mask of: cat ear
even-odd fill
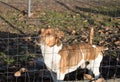
[[[43,28],[39,30],[39,34],[41,34],[45,32],[45,29]]]
[[[55,31],[58,38],[60,38],[64,37],[64,35],[63,31],[61,31],[57,28]]]

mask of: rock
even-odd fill
[[[105,79],[103,78],[99,78],[99,79],[95,81],[97,82],[105,82]]]
[[[25,68],[22,68],[19,70],[21,73],[29,71]]]
[[[104,78],[100,78],[94,81],[91,82],[105,82]]]
[[[120,41],[118,40],[119,41],[115,41],[114,44],[116,45],[120,45]]]
[[[84,79],[87,80],[93,80],[94,79],[93,76],[92,76],[88,74],[84,74]]]
[[[14,73],[15,78],[16,77],[20,77],[21,76],[21,72],[19,71],[18,71]]]

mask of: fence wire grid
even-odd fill
[[[43,60],[40,47],[34,44],[34,40],[35,41],[38,39],[39,31],[41,28],[51,27],[49,28],[58,28],[63,31],[65,35],[62,41],[64,45],[65,44],[68,44],[85,42],[89,42],[89,32],[90,27],[94,27],[94,35],[93,44],[101,46],[104,46],[110,48],[104,53],[105,55],[101,63],[100,70],[101,75],[105,80],[105,82],[119,82],[120,80],[120,25],[120,6],[119,8],[120,1],[118,0],[63,0],[31,0],[31,7],[30,5],[31,10],[30,17],[28,15],[28,0],[0,0],[0,82],[53,82],[52,78],[49,71],[48,70],[45,65],[42,61]],[[83,76],[85,69],[78,68],[77,70],[71,73],[65,75],[64,81],[69,82],[78,82],[88,82],[88,80],[83,80]],[[25,72],[21,73],[19,77],[16,77],[15,74],[17,72],[21,70]]]

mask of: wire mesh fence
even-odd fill
[[[89,28],[93,26],[95,30],[95,34],[93,44],[99,45],[106,46],[110,49],[104,53],[105,55],[101,63],[100,70],[101,75],[106,81],[107,82],[119,82],[120,74],[120,19],[119,21],[120,13],[120,9],[119,5],[120,1],[118,0],[105,0],[100,1],[94,0],[84,0],[86,1],[79,0],[73,1],[75,0],[60,0],[62,1],[56,0],[31,0],[31,17],[28,17],[28,0],[0,0],[0,55],[0,82],[22,82],[20,81],[29,82],[52,82],[52,78],[50,73],[47,69],[43,61],[43,60],[40,47],[34,44],[34,41],[38,39],[38,31],[42,28],[50,27],[53,28],[58,28],[62,30],[65,34],[65,36],[63,40],[63,44],[68,44],[75,43],[88,42],[89,34]],[[86,70],[84,69],[78,68],[77,70],[73,72],[66,75],[64,80],[67,81],[79,81],[84,82],[87,80],[83,80],[83,75]],[[14,73],[18,72],[19,77],[16,77]]]

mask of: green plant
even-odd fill
[[[91,25],[95,24],[94,23],[94,19],[88,19],[88,23]]]
[[[20,56],[19,56],[18,60],[21,61],[27,61],[35,58],[37,56],[35,54],[29,53],[27,54],[23,54]]]
[[[10,64],[11,64],[15,61],[13,57],[11,57],[7,56],[4,60],[5,63]]]
[[[0,61],[1,61],[7,64],[11,64],[15,61],[13,57],[5,54],[6,53],[0,52]]]

